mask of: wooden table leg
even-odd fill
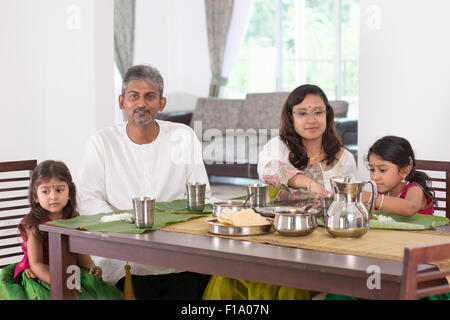
[[[68,253],[68,237],[57,233],[53,233],[49,232],[49,255],[50,259],[49,263],[50,271],[50,295],[52,300],[73,300],[78,299],[77,293],[75,289],[70,289],[67,285],[67,279],[71,275],[67,273],[67,268],[71,265],[76,265],[76,255]]]

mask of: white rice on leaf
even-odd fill
[[[134,216],[129,213],[123,213],[119,214],[115,214],[104,216],[101,218],[101,222],[103,223],[115,221],[127,221],[131,223],[134,222]]]
[[[380,221],[395,222],[397,221],[395,220],[391,217],[382,215],[378,215],[377,217],[378,219],[376,220]]]

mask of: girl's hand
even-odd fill
[[[311,181],[309,185],[309,192],[311,192],[316,199],[320,199],[320,196],[323,195],[327,195],[331,193],[322,186],[321,184],[314,180],[315,181]]]
[[[89,266],[88,265],[89,274],[94,274],[94,273],[98,275],[99,278],[103,277],[102,276],[102,269],[94,264]]]

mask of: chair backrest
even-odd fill
[[[403,274],[401,288],[400,299],[415,299],[422,297],[446,293],[450,292],[450,285],[448,281],[445,277],[450,275],[450,259],[450,245],[450,241],[434,243],[424,245],[410,246],[405,248],[404,253]],[[428,264],[442,261],[447,260],[448,266],[440,269],[431,267],[418,273],[418,266],[421,264]]]
[[[430,177],[432,182],[431,188],[435,191],[435,197],[438,202],[438,206],[434,207],[435,214],[446,216],[448,218],[450,218],[450,162],[441,161],[421,160],[416,160],[416,169],[426,172]]]
[[[22,242],[18,229],[19,222],[28,212],[30,207],[28,200],[28,190],[33,169],[37,166],[37,160],[27,160],[25,161],[0,162],[0,269],[9,264],[19,261],[22,251],[20,247]]]

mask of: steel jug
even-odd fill
[[[362,181],[345,176],[339,176],[330,178],[333,194],[333,201],[330,206],[326,211],[326,228],[329,234],[336,237],[355,238],[360,237],[368,231],[369,227],[369,216],[373,209],[374,201],[377,196],[376,184],[372,181]],[[371,184],[372,190],[371,201],[369,211],[364,205],[361,200],[362,188],[367,183]]]

